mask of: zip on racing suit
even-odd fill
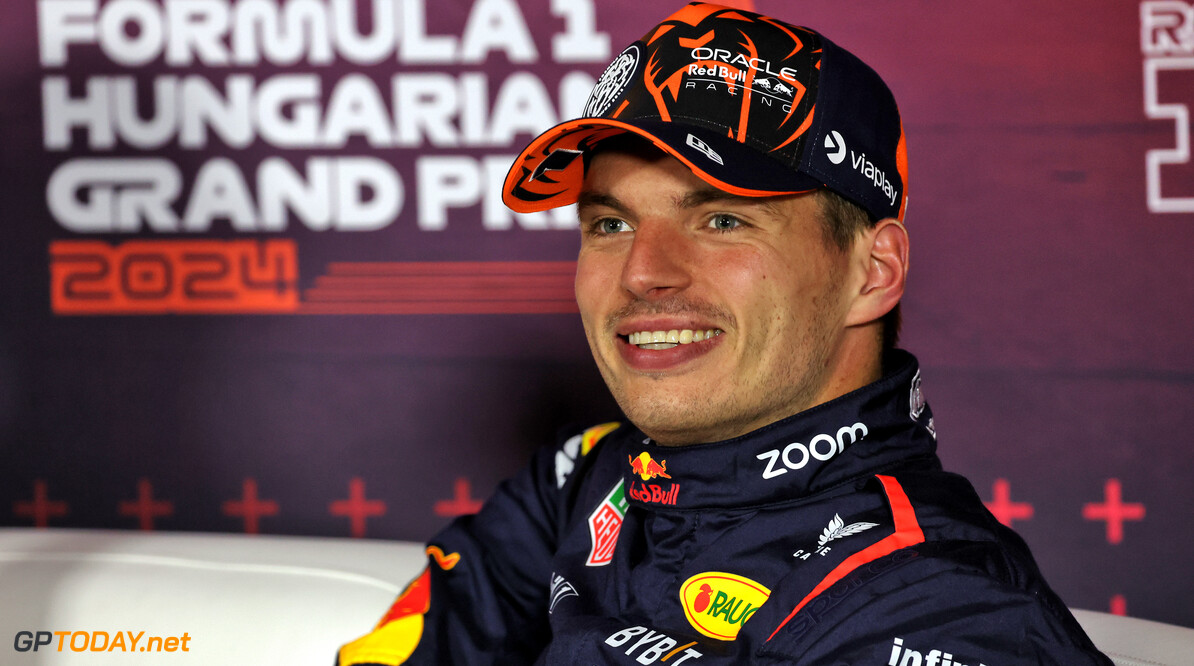
[[[503,484],[477,515],[458,519],[429,543],[430,566],[405,591],[372,633],[341,649],[339,664],[648,664],[702,666],[730,663],[903,666],[1109,665],[1043,579],[1023,540],[995,520],[965,479],[940,469],[931,412],[922,397],[918,366],[912,355],[896,350],[888,360],[889,373],[878,382],[738,438],[717,443],[671,448],[658,446],[628,424],[600,425],[541,452],[519,476]]]

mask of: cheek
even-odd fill
[[[771,354],[780,349],[789,349],[807,339],[810,329],[823,319],[830,295],[827,291],[832,269],[825,261],[798,251],[788,252],[770,251],[759,253],[741,253],[732,257],[726,256],[716,272],[720,292],[727,305],[736,315],[745,335],[742,342],[756,354]]]
[[[617,274],[611,272],[610,261],[603,261],[602,257],[583,253],[578,258],[574,289],[578,307],[586,330],[590,335],[593,331],[592,327],[607,313],[602,304],[610,298],[617,290]]]
[[[785,267],[781,257],[755,251],[739,251],[720,255],[707,271],[707,277],[730,310],[734,311],[741,322],[747,320],[773,320],[793,304],[787,302],[790,283],[794,278],[789,267]]]

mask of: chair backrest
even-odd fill
[[[0,635],[27,648],[10,663],[85,663],[92,666],[124,664],[274,664],[328,666],[340,646],[370,631],[410,579],[426,565],[422,544],[347,539],[183,533],[148,533],[89,530],[16,528],[0,530]],[[145,649],[176,654],[140,654]],[[49,638],[54,632],[73,632],[67,636]]]
[[[1073,610],[1073,614],[1098,648],[1104,652],[1118,666],[1194,666],[1194,629],[1134,618],[1086,610]]]

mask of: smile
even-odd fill
[[[723,333],[720,329],[699,330],[695,331],[690,329],[678,330],[674,329],[667,331],[643,331],[632,333],[627,336],[629,344],[636,345],[641,349],[656,350],[663,350],[712,338]]]

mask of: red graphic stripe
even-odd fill
[[[905,492],[894,477],[876,475],[882,484],[892,510],[895,532],[882,540],[850,556],[828,574],[791,612],[768,637],[767,641],[771,640],[795,615],[813,599],[857,568],[889,554],[899,549],[924,542],[924,536],[916,518],[914,510]]]
[[[496,294],[492,288],[480,288],[422,289],[416,292],[411,292],[395,289],[362,289],[328,288],[309,290],[304,297],[307,302],[437,302],[466,301],[564,301],[571,300],[573,296],[572,290],[567,288],[553,289],[533,288],[505,289]]]
[[[402,315],[458,314],[573,314],[578,312],[576,301],[467,301],[447,302],[441,301],[419,302],[305,302],[300,304],[297,314],[306,315],[338,315],[385,314]]]
[[[574,278],[570,275],[443,275],[421,276],[319,276],[315,282],[315,287],[364,288],[391,288],[416,290],[432,288],[485,288],[497,290],[511,288],[547,288],[562,287],[571,289]]]
[[[737,141],[745,143],[749,124],[749,116],[751,108],[751,100],[753,96],[753,86],[756,70],[748,67],[746,79],[742,87],[743,94],[740,111]],[[758,51],[752,40],[745,33],[741,33],[745,41],[742,45],[748,50],[749,55],[752,60],[758,57]]]
[[[329,264],[329,273],[316,278],[314,286],[305,292],[298,314],[507,314],[574,313],[578,311],[574,297],[575,261],[536,262],[515,261],[511,262],[339,262]]]
[[[503,275],[528,274],[575,275],[576,261],[520,261],[500,262],[496,261],[476,262],[460,261],[458,262],[334,262],[329,265],[329,273],[333,275],[350,276],[413,275],[417,276],[438,275]]]

